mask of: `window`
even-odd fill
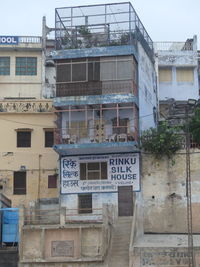
[[[73,60],[65,60],[65,61],[58,64],[57,64],[56,68],[57,72],[57,82],[70,82],[68,83],[75,82],[82,82],[87,81],[87,61],[84,59],[75,59]]]
[[[26,194],[26,172],[18,171],[20,172],[14,172],[13,190],[13,194],[18,195],[22,195]]]
[[[57,188],[57,175],[49,175],[48,178],[48,188]]]
[[[119,57],[105,57],[101,58],[100,69],[101,82],[102,81],[122,80],[130,80],[134,79],[135,82],[136,80],[136,65],[134,61],[133,62],[133,57],[127,56],[121,56],[123,57],[117,56]]]
[[[80,180],[98,180],[107,179],[107,162],[90,162],[86,163],[80,163]]]
[[[53,130],[45,130],[45,147],[52,147],[54,143],[54,137]]]
[[[159,82],[172,82],[172,68],[160,68],[159,71]]]
[[[78,196],[79,206],[79,214],[84,213],[92,213],[92,194],[82,194],[84,195],[80,195]]]
[[[31,147],[31,130],[27,130],[23,129],[25,130],[17,130],[17,147]]]
[[[37,75],[37,58],[35,57],[16,57],[16,75],[28,75],[32,76],[33,75]]]
[[[0,57],[0,75],[10,75],[10,57]]]
[[[176,74],[177,82],[188,82],[193,83],[194,81],[194,77],[193,68],[177,68],[176,70]]]

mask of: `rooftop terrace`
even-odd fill
[[[105,4],[69,7],[56,8],[55,13],[55,26],[56,30],[55,34],[56,42],[56,49],[58,50],[96,47],[126,45],[134,45],[136,41],[140,41],[145,49],[151,54],[153,51],[153,43],[151,39],[130,2],[123,2],[121,3]]]

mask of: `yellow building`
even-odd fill
[[[52,100],[43,98],[45,87],[45,61],[44,50],[42,46],[42,39],[39,37],[18,37],[14,36],[10,37],[0,37],[0,121],[1,125],[0,138],[0,192],[13,201],[11,206],[16,207],[20,205],[29,205],[30,202],[46,198],[54,198],[58,197],[57,164],[57,154],[52,150],[53,141],[54,115],[52,107]]]

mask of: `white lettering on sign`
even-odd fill
[[[92,156],[70,157],[63,157],[61,160],[61,193],[72,193],[105,192],[117,192],[119,186],[126,186],[133,185],[133,191],[140,191],[140,184],[139,161],[139,154],[124,154],[122,155],[118,154],[114,155],[98,156],[96,155]],[[91,162],[102,162],[107,163],[107,179],[99,180],[80,180],[80,163],[89,163]]]
[[[0,36],[0,44],[3,44],[16,45],[18,44],[18,41],[19,37],[15,36]]]

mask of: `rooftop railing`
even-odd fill
[[[187,41],[185,42],[155,42],[154,45],[156,51],[193,51],[193,43],[192,41],[188,42]]]
[[[19,43],[27,43],[38,44],[42,43],[42,38],[38,36],[20,36],[19,39]]]
[[[56,48],[57,50],[95,47],[121,45],[134,45],[136,41],[140,41],[145,49],[149,50],[149,53],[152,57],[153,47],[153,43],[150,37],[132,5],[130,2],[124,2],[120,3],[104,4],[82,6],[68,7],[56,8],[55,15],[55,26],[56,30],[55,34],[56,42]]]

